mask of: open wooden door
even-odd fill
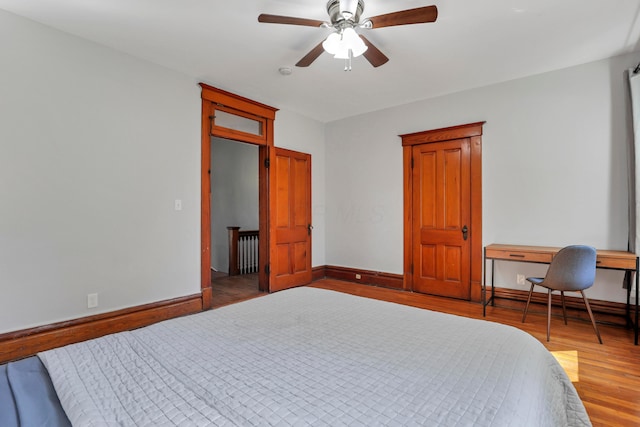
[[[311,261],[311,155],[279,148],[273,148],[269,163],[270,209],[270,258],[269,275],[270,291],[272,292],[310,283],[312,278]]]

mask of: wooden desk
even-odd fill
[[[562,248],[558,247],[532,246],[497,244],[492,244],[484,247],[484,277],[482,289],[483,316],[486,316],[486,306],[490,303],[494,305],[494,285],[493,281],[495,261],[511,261],[537,263],[550,264],[555,254]],[[634,328],[634,344],[638,346],[639,280],[639,260],[636,254],[624,251],[602,250],[597,249],[596,268],[620,270],[633,272],[635,277],[635,305],[634,313],[635,321],[631,317],[631,306],[630,302],[631,288],[631,275],[628,275],[626,313],[628,322]],[[491,260],[491,297],[487,300],[486,292],[487,284],[486,260]]]

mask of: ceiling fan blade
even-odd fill
[[[323,47],[322,42],[315,46],[311,51],[295,64],[298,67],[307,67],[313,63],[324,51]]]
[[[368,48],[362,55],[370,62],[373,67],[378,67],[384,64],[389,61],[389,58],[385,55],[374,45],[367,39],[364,36],[360,35],[360,37]]]
[[[262,23],[267,23],[284,24],[306,26],[319,27],[325,23],[324,21],[309,19],[267,14],[260,14],[258,17],[258,21]]]
[[[435,22],[438,15],[438,11],[436,5],[417,8],[375,16],[368,19],[372,24],[372,28],[379,28],[393,26],[412,24]]]

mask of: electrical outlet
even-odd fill
[[[525,285],[525,275],[521,274],[517,274],[517,284],[520,285]]]
[[[94,308],[98,306],[98,295],[97,293],[87,294],[87,307],[90,308]]]
[[[355,278],[358,280],[362,279],[361,278],[361,275],[359,274],[355,274]]]

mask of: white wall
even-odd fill
[[[0,201],[0,333],[22,329],[200,292],[200,89],[194,79],[0,10]],[[312,154],[314,219],[313,265],[324,265],[324,124],[290,112],[279,111],[276,118],[276,145]],[[99,307],[87,310],[88,293],[99,293]],[[183,210],[174,211],[174,200],[181,199]]]
[[[483,138],[483,244],[504,243],[558,246],[581,243],[601,248],[627,250],[627,161],[626,144],[629,139],[625,71],[636,64],[638,55],[628,55],[402,106],[330,123],[326,127],[327,182],[327,222],[326,263],[401,274],[403,266],[403,211],[401,134],[486,120]],[[624,302],[626,293],[621,289],[622,272],[599,271],[596,285],[588,292],[591,298]],[[516,263],[501,263],[496,272],[496,284],[515,288],[515,274],[544,274],[545,266]]]
[[[0,232],[0,333],[199,292],[200,144],[200,91],[197,82],[180,74],[29,21],[0,10]],[[99,307],[87,310],[87,293],[99,293]],[[174,199],[182,199],[183,211],[174,211]]]
[[[257,230],[259,226],[259,146],[227,140],[220,138],[211,138],[211,266],[217,270],[228,273],[228,226],[239,226],[243,230]]]
[[[274,134],[275,146],[283,148],[311,154],[312,172],[312,222],[314,227],[312,237],[312,266],[321,266],[326,264],[325,257],[326,214],[325,207],[325,174],[326,170],[324,124],[290,111],[282,110],[277,112],[274,128]]]

